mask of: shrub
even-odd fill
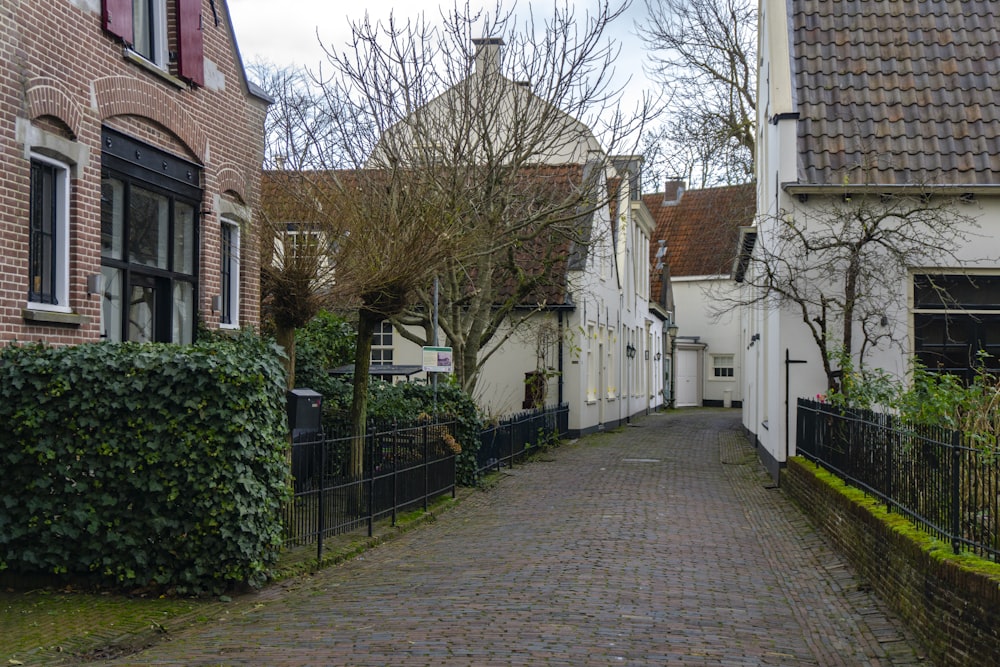
[[[986,370],[983,358],[971,383],[949,373],[931,371],[914,358],[908,384],[878,369],[853,370],[846,361],[842,361],[843,375],[843,391],[830,393],[826,398],[835,405],[893,412],[905,423],[930,425],[963,432],[969,436],[975,444],[996,449],[1000,435],[1000,377]]]
[[[416,423],[422,416],[433,415],[440,422],[452,421],[456,423],[454,436],[461,451],[457,459],[457,480],[459,484],[470,486],[477,482],[476,461],[483,426],[476,403],[455,384],[450,382],[439,382],[436,401],[433,386],[414,382],[391,383],[373,379],[369,386],[368,420],[382,429],[391,428],[391,424],[410,425]],[[346,423],[353,391],[350,377],[328,379],[311,388],[323,395],[323,429],[330,434],[346,435]],[[339,456],[347,457],[346,443]]]
[[[283,372],[273,347],[249,333],[227,339],[218,337],[189,346],[159,344],[103,343],[57,348],[35,345],[0,348],[0,459],[5,479],[0,491],[0,570],[83,576],[104,586],[168,588],[180,593],[218,591],[240,582],[261,584],[281,545],[280,508],[288,494],[287,431],[284,404]]]
[[[323,383],[330,369],[353,362],[357,335],[355,328],[342,317],[322,310],[306,326],[296,330],[296,382],[299,386],[315,388],[315,385]]]

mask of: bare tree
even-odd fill
[[[264,206],[272,230],[286,230],[275,237],[283,248],[281,264],[272,272],[290,284],[283,302],[291,312],[288,321],[297,321],[307,313],[315,313],[317,301],[351,305],[359,312],[351,419],[355,436],[349,464],[351,473],[359,475],[363,472],[363,451],[372,335],[381,321],[397,315],[414,300],[416,290],[431,281],[438,267],[457,253],[454,241],[460,239],[433,183],[421,177],[421,170],[374,170],[271,171],[264,174],[265,193]]]
[[[595,211],[607,210],[609,199],[605,183],[613,171],[608,151],[637,136],[648,113],[623,114],[617,106],[621,93],[611,82],[617,49],[603,31],[625,8],[601,4],[596,13],[577,18],[570,2],[554,9],[552,15],[517,26],[513,13],[498,2],[490,14],[457,4],[432,23],[424,14],[401,24],[393,15],[385,23],[360,22],[352,25],[352,39],[346,48],[328,47],[325,65],[309,76],[308,94],[300,94],[301,79],[277,76],[271,94],[283,98],[269,128],[271,165],[295,168],[294,174],[273,174],[286,193],[272,195],[274,203],[289,202],[292,209],[271,211],[272,229],[279,238],[289,223],[327,238],[314,269],[331,269],[333,282],[312,282],[302,293],[354,301],[360,314],[352,417],[356,436],[363,435],[371,333],[382,318],[394,320],[419,344],[432,344],[433,283],[440,284],[440,326],[454,351],[461,385],[472,393],[481,365],[532,313],[565,296],[567,272],[589,243]],[[359,436],[351,465],[357,472],[362,466]]]
[[[830,388],[836,388],[841,358],[863,368],[866,355],[875,348],[903,344],[907,332],[893,328],[891,316],[898,313],[899,287],[905,284],[911,268],[947,264],[961,266],[955,254],[975,225],[975,219],[958,208],[963,205],[949,197],[932,196],[926,191],[887,193],[874,186],[846,187],[836,196],[809,195],[809,203],[772,219],[758,221],[759,236],[751,252],[741,258],[742,291],[716,294],[718,313],[739,306],[767,305],[798,313],[817,347]]]
[[[590,241],[591,218],[609,203],[605,182],[611,172],[610,152],[633,152],[634,140],[649,114],[645,106],[628,115],[617,108],[622,92],[611,84],[617,48],[604,33],[626,6],[613,7],[605,2],[592,14],[578,17],[570,2],[557,6],[544,20],[532,14],[524,26],[499,2],[489,14],[460,4],[443,13],[435,26],[423,16],[400,25],[392,18],[384,24],[361,23],[353,26],[353,41],[348,49],[330,49],[327,54],[332,73],[317,81],[330,99],[347,100],[353,112],[340,118],[352,138],[344,155],[357,165],[384,170],[419,167],[422,177],[433,181],[463,237],[459,252],[437,272],[440,305],[439,325],[455,354],[456,373],[463,388],[472,394],[483,365],[533,313],[565,297],[567,271]],[[417,291],[418,299],[394,319],[408,338],[420,345],[432,345],[434,292],[430,280]]]
[[[688,182],[706,185],[743,183],[752,178],[755,145],[756,101],[756,40],[757,2],[753,0],[645,0],[649,19],[637,29],[650,53],[649,74],[663,85],[667,96],[664,114],[669,118],[658,132],[658,141],[648,151],[651,157],[660,157],[670,175],[685,175]]]

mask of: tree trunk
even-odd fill
[[[352,439],[348,469],[348,473],[356,479],[364,475],[364,460],[371,347],[373,333],[384,317],[362,307],[359,312],[359,318],[353,381],[353,395],[350,412],[352,427]]]

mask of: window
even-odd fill
[[[171,51],[176,52],[176,75],[198,85],[204,85],[204,53],[202,15],[202,0],[102,0],[103,20],[104,28],[110,33],[118,37],[129,47],[129,51],[166,72],[170,62]],[[169,40],[168,24],[176,26],[176,35],[172,44]]]
[[[111,341],[125,340],[188,343],[193,341],[195,331],[198,257],[197,206],[201,198],[200,169],[195,165],[118,133],[105,129],[102,159],[101,246],[103,283],[102,318],[102,336]]]
[[[166,6],[164,0],[132,0],[132,10],[133,36],[132,49],[137,53],[161,68],[165,68],[167,63],[166,22]]]
[[[951,373],[971,380],[975,370],[981,363],[993,371],[1000,371],[1000,275],[932,275],[914,275],[914,354],[928,369]],[[987,353],[980,362],[980,352]]]
[[[735,355],[729,354],[721,354],[719,355],[712,355],[713,378],[734,378]]]
[[[221,305],[220,320],[221,326],[228,328],[236,328],[239,324],[238,316],[239,310],[239,268],[240,246],[240,229],[238,225],[232,222],[224,220],[221,226]]]
[[[66,165],[42,156],[32,155],[30,165],[28,293],[28,302],[34,308],[69,312],[68,285],[69,255],[69,170]]]
[[[393,364],[393,329],[391,323],[387,320],[383,320],[378,329],[374,332],[372,340],[371,361],[371,365],[389,365]]]
[[[596,365],[599,360],[599,346],[595,329],[593,325],[588,325],[586,336],[586,352],[587,398],[588,401],[595,401],[598,395],[597,380],[597,367]],[[594,354],[597,350],[598,354]]]

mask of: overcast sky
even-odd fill
[[[229,7],[242,57],[245,63],[259,57],[280,65],[303,65],[314,69],[324,57],[317,39],[317,31],[324,42],[342,48],[350,36],[349,22],[361,20],[367,11],[373,23],[379,19],[386,19],[393,10],[397,20],[413,17],[424,11],[429,19],[437,19],[440,2],[436,0],[359,0],[343,3],[333,0],[229,0]],[[616,78],[621,86],[631,74],[630,97],[639,98],[638,89],[650,87],[642,72],[644,54],[640,40],[635,35],[634,23],[644,21],[646,4],[641,0],[633,0],[631,7],[609,27],[609,36],[622,43],[621,55],[615,64]],[[543,15],[551,13],[554,1],[522,0],[516,6],[522,10],[531,6]],[[585,10],[596,5],[594,0],[579,0],[576,4],[578,19],[582,19]],[[483,5],[491,8],[496,4],[491,0]],[[451,0],[446,0],[446,5],[451,6]]]

